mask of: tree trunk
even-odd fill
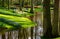
[[[24,7],[24,0],[22,0],[22,7]]]
[[[50,0],[44,0],[43,4],[43,8],[44,12],[43,13],[43,31],[44,37],[51,37],[52,35],[52,30],[51,19],[50,6]]]
[[[19,6],[21,12],[22,10],[22,0],[19,0]]]
[[[12,32],[10,32],[12,31],[8,32],[8,39],[12,39]]]
[[[2,34],[2,39],[5,39],[5,33]]]
[[[34,4],[33,0],[31,0],[31,8],[30,13],[34,13],[34,12],[33,8]]]
[[[8,9],[9,11],[10,3],[9,1],[11,0],[7,0],[8,5]]]
[[[33,27],[31,27],[31,39],[33,39]]]
[[[31,0],[31,8],[30,13],[32,13],[33,15],[34,11],[33,9],[34,5],[34,0]],[[33,27],[31,27],[31,39],[33,39]],[[33,16],[32,16],[30,18],[33,22]]]
[[[59,1],[59,36],[60,34],[60,0]]]
[[[58,18],[59,14],[58,16],[59,10],[59,0],[55,0],[54,5],[54,11],[53,22],[53,36],[56,37],[58,36]]]
[[[22,35],[23,31],[21,27],[18,31],[18,39],[23,39],[23,33]]]
[[[3,8],[4,6],[4,1],[6,0],[2,0],[1,4],[2,6]]]

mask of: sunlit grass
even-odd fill
[[[56,39],[60,39],[60,37],[56,37],[58,38],[53,38]]]

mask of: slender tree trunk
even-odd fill
[[[60,34],[60,0],[59,1],[59,36]]]
[[[59,10],[59,0],[55,0],[54,5],[54,11],[53,22],[53,35],[54,37],[58,36],[58,18],[59,14],[58,16]]]
[[[22,30],[23,32],[22,28],[18,30],[18,39],[22,39],[23,37],[23,35],[22,32],[23,34]]]
[[[2,39],[5,39],[5,33],[2,34]]]
[[[29,35],[28,34],[28,29],[27,31],[28,27],[25,31],[26,31],[26,39],[28,39]]]
[[[44,12],[43,13],[43,33],[45,37],[51,37],[52,35],[52,30],[51,19],[50,7],[50,0],[44,0],[43,5]]]
[[[24,7],[24,0],[22,0],[22,7]]]
[[[22,0],[19,0],[19,6],[21,12],[22,10]]]
[[[3,8],[4,6],[4,1],[6,0],[2,0],[1,4],[2,6]]]
[[[34,7],[33,9],[34,4],[33,0],[31,0],[31,8],[30,13],[34,13],[34,9],[33,11]]]
[[[26,29],[23,29],[23,33],[24,39],[28,39],[28,35],[27,37],[28,34]]]
[[[31,27],[31,39],[33,39],[33,27]]]
[[[31,39],[33,39],[33,27],[31,27]],[[30,16],[30,18],[33,22],[33,17],[35,16]]]
[[[22,39],[20,37],[20,30],[18,30],[18,39]]]
[[[38,13],[37,12],[33,14],[35,14],[35,21],[37,24]],[[35,39],[36,39],[37,34],[38,24],[37,25],[35,28]]]
[[[33,15],[34,11],[33,9],[34,5],[34,0],[31,0],[31,8],[30,13],[32,13]],[[31,39],[33,39],[33,27],[31,27]],[[30,18],[33,22],[33,16],[32,16]]]
[[[10,4],[12,5],[13,4],[12,0],[10,0]]]
[[[10,32],[12,31],[8,32],[8,39],[12,39],[12,32]]]
[[[11,0],[7,0],[8,5],[8,9],[9,11],[10,3],[9,1]]]

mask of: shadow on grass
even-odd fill
[[[40,38],[43,39],[54,39],[54,38],[42,37]]]
[[[55,39],[53,38],[40,38],[43,39]]]
[[[52,37],[54,36],[50,37],[41,36],[41,39],[60,39],[60,35],[58,36]]]

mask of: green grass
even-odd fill
[[[53,38],[56,39],[60,39],[60,37],[56,37],[58,38]]]
[[[60,39],[60,37],[54,38],[46,38],[42,37],[41,39]]]

